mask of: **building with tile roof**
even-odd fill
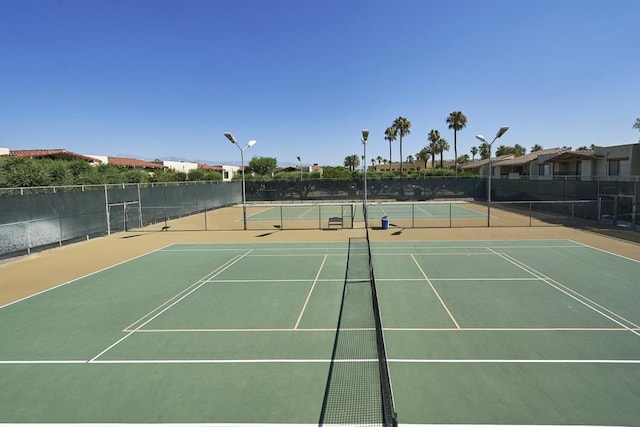
[[[38,158],[44,158],[68,160],[72,160],[79,159],[84,160],[90,163],[100,163],[102,161],[93,157],[65,150],[66,149],[42,149],[20,150],[0,149],[0,155],[6,155],[15,157]]]

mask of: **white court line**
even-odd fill
[[[622,327],[596,328],[588,327],[582,328],[568,327],[546,328],[457,328],[432,328],[410,327],[385,327],[383,331],[420,332],[428,331],[433,332],[449,331],[456,332],[462,331],[475,332],[628,332],[628,329]],[[288,328],[222,328],[218,329],[214,328],[176,328],[174,329],[139,329],[135,331],[138,333],[202,333],[206,332],[211,333],[251,333],[260,332],[264,333],[291,332],[299,333],[308,332],[335,332],[337,328],[300,328],[296,329]],[[368,328],[340,328],[341,331],[375,331],[374,327]],[[125,330],[122,332],[131,332],[131,330]],[[640,330],[640,328],[634,328],[634,330]]]
[[[536,277],[505,278],[493,278],[489,277],[481,278],[483,277],[473,278],[435,278],[431,277],[430,280],[433,281],[490,281],[535,281],[537,282],[541,280]],[[382,282],[386,281],[393,282],[420,282],[424,281],[424,278],[410,278],[390,279],[384,278],[382,279],[376,279],[376,282]]]
[[[243,247],[238,247],[234,246],[219,248],[207,248],[195,249],[191,248],[187,249],[174,249],[170,248],[157,250],[165,252],[213,252],[218,251],[222,252],[231,251],[245,251],[248,249],[254,249],[255,253],[251,256],[269,256],[267,255],[260,255],[259,252],[290,252],[292,248],[282,247],[256,248],[249,247],[253,244],[247,244]],[[345,255],[347,247],[342,244],[339,246],[329,246],[325,247],[321,246],[303,247],[293,247],[297,251],[302,251],[300,250],[311,251],[308,255],[322,255],[327,251],[333,250],[342,251]],[[188,245],[212,245],[209,243],[194,243]],[[216,245],[226,245],[223,243],[213,244]],[[181,245],[179,244],[173,244],[172,246]]]
[[[45,365],[52,364],[86,364],[88,360],[18,360],[14,361],[10,360],[0,360],[0,365],[24,364],[35,365],[41,364]]]
[[[568,241],[570,241],[582,246],[582,247],[587,248],[593,249],[601,252],[621,258],[638,263],[640,263],[640,260],[638,260],[621,255],[605,250],[578,242],[575,242],[571,240]]]
[[[506,260],[521,269],[540,278],[544,282],[550,286],[597,313],[627,330],[635,335],[640,337],[640,333],[632,328],[631,328],[596,308],[562,288],[572,289],[539,272],[525,263],[505,254],[495,252],[495,254]],[[622,318],[608,309],[604,309],[617,317]],[[558,286],[551,281],[557,282],[559,286]],[[630,322],[629,321],[634,327],[638,326]],[[572,290],[572,292],[578,293]]]
[[[283,424],[275,423],[87,423],[84,422],[80,423],[0,423],[0,427],[264,427],[318,427],[318,423],[309,424],[299,423],[287,423]],[[548,426],[530,426],[533,427],[550,427]],[[404,426],[412,426],[409,424],[401,424]],[[344,427],[350,427],[345,424]],[[581,427],[579,426],[571,426],[574,427]],[[452,425],[449,427],[456,427]]]
[[[545,282],[550,285],[555,287],[555,285],[567,291],[572,295],[576,296],[582,299],[584,302],[592,304],[600,309],[625,322],[633,327],[623,326],[624,328],[632,331],[640,328],[637,324],[627,319],[613,311],[593,300],[585,296],[571,288],[559,282],[552,278],[546,276],[511,256],[505,254],[506,257],[513,260],[513,262],[521,264],[526,268],[530,269],[533,273],[538,274],[546,278]]]
[[[134,423],[31,423],[0,423],[0,427],[78,427],[82,426],[91,427],[318,427],[318,423],[307,424],[301,423],[287,423],[283,424],[275,423]],[[419,424],[398,423],[402,427],[517,427],[567,427],[567,425],[527,425],[519,424],[517,425],[507,424]],[[571,425],[571,427],[617,427],[615,426],[581,425]],[[350,424],[338,424],[342,427],[360,427],[360,425]],[[338,425],[326,424],[330,427]]]
[[[458,323],[445,303],[433,285],[431,281],[422,268],[412,253],[411,257],[414,261],[416,265],[432,290],[449,316],[458,330],[460,327]]]
[[[61,287],[75,282],[94,275],[99,273],[124,264],[139,258],[146,256],[155,252],[161,251],[165,248],[171,246],[171,244],[162,248],[156,249],[120,262],[112,265],[79,277],[47,289],[41,291],[33,294],[11,302],[4,305],[0,306],[0,309],[2,309],[45,293]]]
[[[179,365],[216,364],[222,365],[239,364],[325,364],[332,363],[378,363],[379,359],[335,359],[325,358],[323,359],[156,359],[122,360],[66,361],[44,361],[40,360],[28,361],[0,361],[0,365],[35,365],[58,364],[85,364],[120,365],[175,364]],[[640,365],[640,360],[636,359],[409,359],[389,358],[388,363],[409,364],[592,364],[615,365]]]
[[[613,328],[591,328],[587,327],[585,328],[565,327],[543,328],[475,328],[471,327],[463,328],[419,328],[385,327],[384,331],[431,332],[447,331],[458,332],[464,331],[471,332],[628,332],[628,329],[623,327]]]
[[[301,320],[307,306],[316,284],[318,282],[319,276],[327,259],[326,253],[315,277],[312,285],[307,295],[306,299],[304,303],[301,311],[295,324],[294,329],[298,329],[299,324]]]
[[[260,283],[284,283],[289,282],[293,283],[308,282],[313,279],[307,278],[302,278],[300,279],[229,279],[209,280],[209,283],[245,283],[249,284]],[[313,282],[343,282],[345,279],[319,279],[315,278]]]
[[[152,321],[172,307],[197,290],[207,283],[207,278],[200,279],[201,283],[180,297],[143,323],[123,337],[105,349],[90,360],[89,362],[94,362],[98,358],[125,340],[141,328]],[[214,270],[214,276],[220,274],[243,258],[250,254],[252,250],[250,250],[243,255],[237,258],[232,262],[227,264],[223,269],[217,270],[219,269]]]
[[[626,364],[636,365],[640,364],[640,360],[622,359],[586,359],[582,360],[578,359],[554,359],[550,360],[546,359],[387,359],[388,362],[397,363],[433,364],[619,364],[628,365]]]
[[[93,364],[111,364],[115,365],[120,364],[314,364],[318,363],[322,364],[337,363],[378,363],[379,359],[336,359],[334,360],[330,359],[207,359],[185,360],[175,359],[153,360],[102,360],[89,362]]]
[[[298,221],[299,220],[302,220],[307,214],[316,210],[314,205],[297,216]],[[283,220],[285,220],[284,217]]]

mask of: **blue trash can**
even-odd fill
[[[383,216],[381,219],[381,227],[383,230],[387,230],[389,227],[389,217],[387,216]]]

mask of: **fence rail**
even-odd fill
[[[243,230],[242,213],[237,214],[242,202],[240,182],[210,182],[153,183],[0,189],[0,257],[18,255],[53,246],[127,230]],[[372,225],[376,224],[375,215],[390,217],[390,227],[407,228],[435,227],[520,226],[536,226],[590,224],[640,230],[640,181],[621,181],[533,180],[497,179],[493,181],[491,205],[487,205],[487,186],[484,178],[430,178],[372,179],[367,181],[367,197],[372,206]],[[347,228],[363,226],[355,204],[361,203],[364,189],[362,180],[340,180],[311,179],[292,181],[247,181],[248,218],[247,230]],[[427,206],[436,212],[426,213]],[[385,209],[376,213],[375,206]]]

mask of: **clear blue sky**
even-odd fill
[[[246,151],[244,157],[275,156],[280,164],[296,164],[300,155],[304,164],[341,165],[347,155],[362,154],[360,130],[370,128],[367,158],[390,157],[384,131],[398,115],[407,117],[413,125],[403,144],[404,157],[425,147],[429,130],[438,129],[452,146],[444,158],[453,158],[453,135],[444,122],[450,112],[460,110],[468,117],[468,126],[458,134],[458,155],[468,153],[478,133],[490,138],[502,124],[511,128],[497,144],[550,147],[637,143],[640,133],[631,127],[640,113],[640,0],[347,0],[160,0],[72,1],[0,0],[0,146],[12,149],[61,148],[82,153],[155,159],[173,157],[217,163],[239,163],[240,152],[222,136],[229,130],[242,142],[257,138],[258,144]],[[399,161],[398,142],[393,144],[393,161]]]

